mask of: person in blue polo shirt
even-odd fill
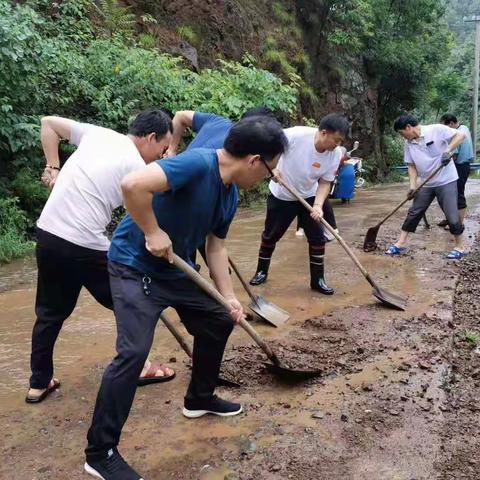
[[[164,155],[167,158],[177,155],[179,145],[188,127],[196,134],[194,139],[187,145],[186,150],[190,150],[194,148],[222,148],[225,140],[234,123],[230,119],[216,114],[196,111],[179,111],[175,113],[172,121],[173,129],[170,144]],[[265,107],[255,107],[246,111],[241,118],[246,118],[256,116],[265,116],[276,120],[275,114],[269,109]],[[198,249],[206,265],[207,261],[205,250],[205,245],[201,245]],[[192,260],[195,264],[195,268],[199,271],[201,266],[196,263],[196,251],[192,256]]]
[[[140,480],[141,476],[124,461],[117,449],[122,429],[132,405],[136,389],[136,381],[150,349],[159,315],[167,307],[175,308],[187,330],[194,338],[191,379],[184,401],[183,416],[197,418],[208,413],[223,416],[237,415],[243,410],[240,404],[224,400],[214,395],[226,342],[234,326],[243,316],[243,310],[235,295],[228,269],[228,255],[224,242],[238,204],[237,187],[250,188],[268,175],[268,167],[274,169],[288,142],[278,121],[263,117],[252,117],[240,121],[231,128],[222,149],[192,149],[175,157],[156,161],[142,170],[126,176],[121,183],[128,214],[115,231],[109,252],[109,269],[117,326],[117,355],[104,372],[88,436],[85,469],[90,475],[107,480]],[[205,242],[210,275],[216,287],[231,305],[228,311],[171,264],[174,252],[193,266],[191,259],[192,253]]]
[[[466,215],[467,204],[465,194],[465,186],[470,174],[470,165],[474,160],[474,155],[471,134],[467,126],[460,124],[456,116],[451,114],[446,114],[441,117],[441,123],[451,128],[456,129],[465,135],[465,138],[456,150],[453,156],[454,162],[458,175],[457,185],[458,193],[458,206],[461,223],[464,224],[464,219]],[[448,228],[448,223],[446,219],[437,224],[442,227]]]

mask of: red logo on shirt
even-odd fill
[[[315,163],[312,163],[312,166],[315,168],[320,168],[321,166],[321,164],[317,162],[313,162]]]

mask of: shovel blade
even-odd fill
[[[255,295],[255,301],[253,301],[249,304],[249,308],[256,314],[264,320],[274,326],[278,327],[284,324],[290,317],[289,313],[272,303],[265,299],[264,297]]]
[[[365,252],[369,252],[374,251],[377,247],[376,239],[380,227],[378,224],[377,226],[371,227],[368,230],[364,241],[363,248]]]
[[[407,306],[407,300],[403,297],[389,292],[376,286],[373,289],[372,294],[380,301],[385,305],[396,310],[405,311]]]
[[[300,370],[288,368],[284,366],[265,362],[265,364],[268,370],[279,377],[283,380],[291,382],[301,382],[320,375],[322,372],[322,370]]]
[[[237,383],[226,379],[221,377],[219,377],[217,381],[217,386],[221,386],[231,388],[240,388],[240,384]]]

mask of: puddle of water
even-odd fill
[[[0,294],[0,416],[8,420],[8,445],[27,458],[31,465],[37,463],[38,451],[25,451],[33,444],[43,445],[46,459],[62,450],[76,451],[74,458],[64,459],[63,466],[74,466],[82,454],[85,432],[102,368],[114,355],[115,325],[112,313],[97,304],[87,293],[83,292],[75,311],[62,330],[55,352],[56,371],[64,382],[60,394],[35,411],[23,403],[29,372],[30,336],[34,320],[35,274],[34,261],[27,261],[1,267],[0,288],[16,288]],[[294,389],[275,385],[256,392],[254,399],[244,392],[231,392],[226,396],[248,403],[260,402],[267,406],[279,402],[288,402],[293,406],[277,416],[260,415],[253,411],[230,421],[202,419],[192,424],[181,417],[179,411],[189,374],[183,363],[184,355],[163,327],[158,326],[152,356],[167,362],[170,356],[176,356],[177,379],[157,390],[139,392],[122,442],[130,452],[141,446],[142,462],[155,471],[162,471],[163,463],[183,461],[205,464],[226,451],[238,452],[240,438],[253,436],[261,449],[270,445],[277,439],[271,432],[258,436],[262,426],[276,424],[293,438],[304,428],[313,428],[327,447],[342,449],[338,433],[327,424],[312,418],[311,414],[318,409],[336,416],[343,409],[345,398],[362,385],[378,383],[386,374],[395,379],[403,373],[394,371],[401,362],[409,359],[412,353],[405,350],[375,357],[359,372],[327,379],[321,386]],[[308,318],[319,316],[339,308],[376,303],[371,294],[371,288],[336,242],[327,245],[327,280],[338,290],[336,295],[327,298],[309,290],[307,241],[295,237],[293,226],[279,244],[274,254],[268,282],[254,290],[269,300],[290,312],[292,318],[279,330],[263,323],[254,324],[265,338],[287,337]],[[445,299],[445,292],[440,286],[452,281],[436,278],[436,285],[430,285],[428,256],[414,263],[365,253],[356,248],[360,260],[381,287],[411,297],[407,311],[402,318],[427,312],[434,303]],[[405,193],[405,186],[383,186],[359,193],[351,205],[334,205],[341,231],[347,242],[361,242],[368,227],[380,219]],[[254,273],[264,218],[264,211],[241,214],[232,227],[228,242],[229,251],[247,280]],[[66,435],[53,448],[38,432],[38,424],[52,422],[51,417],[75,419],[76,427],[60,431]],[[429,233],[420,229],[417,238],[425,242],[425,255],[437,255],[449,246],[449,236],[433,229]],[[372,323],[379,334],[401,313],[378,307],[372,310],[372,318],[363,320]],[[397,472],[385,457],[379,456],[377,472],[389,472],[383,478],[396,478]],[[480,200],[480,181],[474,180],[467,185],[472,204]],[[221,479],[229,472],[227,466],[216,466],[205,480]],[[230,346],[252,341],[238,328],[231,339]],[[246,305],[249,299],[235,278],[236,293]],[[371,479],[379,478],[371,467],[359,464],[359,471],[368,471]],[[434,206],[428,217],[439,216],[438,206]],[[399,225],[404,213],[400,213],[391,221]],[[467,230],[473,232],[476,227],[467,219]],[[19,478],[32,478],[31,473],[19,473]],[[391,444],[390,452],[395,450],[394,439],[388,440]],[[21,285],[16,282],[19,276],[27,282]],[[163,403],[172,397],[174,405]]]

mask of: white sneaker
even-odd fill
[[[329,242],[335,239],[334,235],[328,231],[326,228],[324,231],[324,235],[327,242]],[[338,229],[337,229],[334,230],[338,235],[339,231]]]
[[[300,228],[296,231],[295,236],[299,238],[304,237],[305,233],[304,235],[304,230],[303,228]]]

